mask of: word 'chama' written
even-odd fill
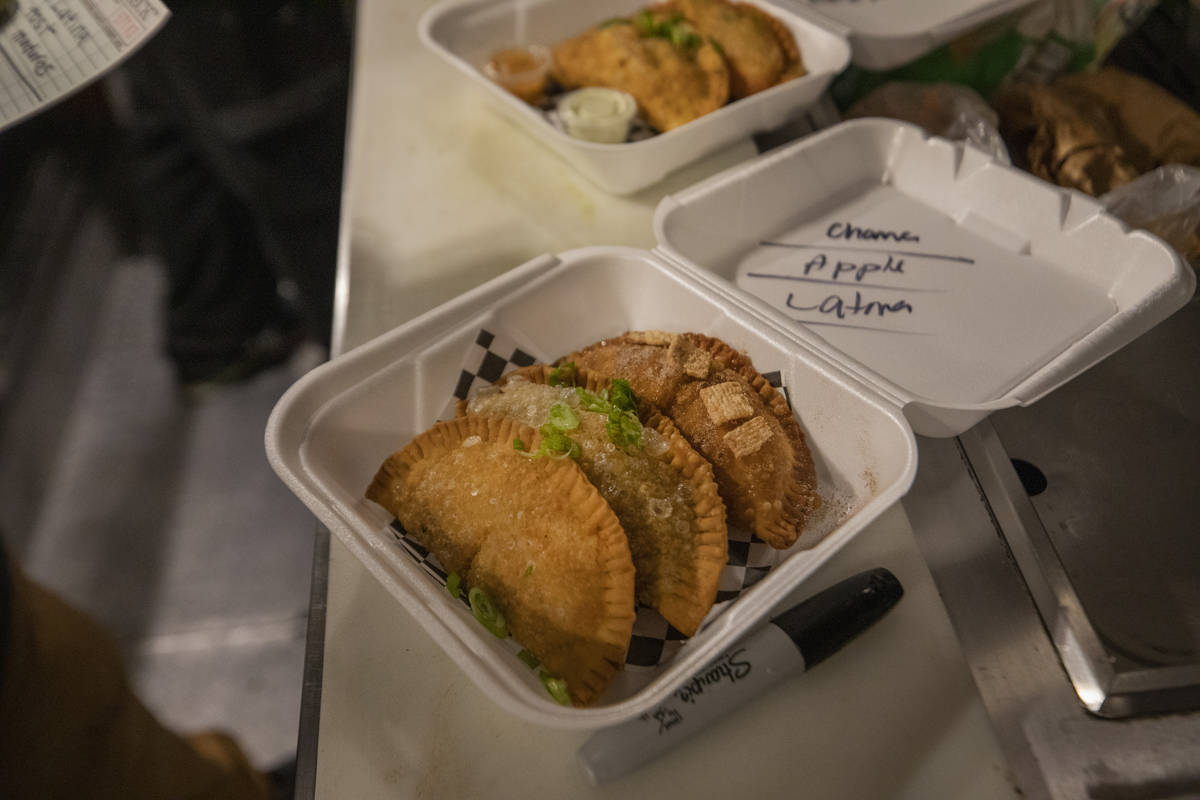
[[[893,231],[885,229],[874,229],[858,226],[848,222],[832,222],[826,230],[826,237],[832,239],[892,242],[904,243],[903,242],[919,243],[921,237],[909,231]]]

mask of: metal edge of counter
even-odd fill
[[[301,700],[297,736],[295,785],[294,800],[314,800],[316,792],[320,718],[324,674],[323,669],[329,574],[330,533],[324,525],[315,522],[313,559],[310,581],[310,593],[301,689]],[[335,274],[330,353],[331,359],[344,352],[349,295],[350,219],[347,207],[350,194],[350,157],[349,146],[352,130],[354,103],[355,70],[358,36],[358,0],[342,0],[348,29],[351,33],[351,54],[348,73],[348,101],[343,136],[344,141],[341,196]]]
[[[313,562],[301,692],[301,704],[297,739],[295,797],[299,800],[308,800],[315,797],[317,755],[323,675],[323,664],[329,566],[330,533],[324,526],[317,524],[314,538]]]

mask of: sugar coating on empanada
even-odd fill
[[[694,450],[669,420],[656,413],[642,429],[641,445],[616,444],[608,431],[609,416],[587,409],[574,385],[597,395],[610,389],[611,380],[581,368],[560,378],[569,385],[550,386],[551,380],[559,377],[549,365],[533,365],[508,374],[496,384],[459,403],[458,413],[505,417],[537,428],[549,421],[551,407],[560,404],[571,410],[579,426],[564,432],[580,445],[579,465],[615,512],[629,538],[636,575],[636,595],[640,603],[657,609],[670,624],[689,637],[694,634],[715,600],[720,574],[727,560],[727,537],[724,506],[718,493],[710,464]]]
[[[660,332],[632,332],[594,344],[561,360],[628,380],[635,392],[671,418],[695,449],[713,463],[715,477],[731,522],[752,531],[771,546],[784,549],[795,543],[819,501],[814,463],[803,434],[784,397],[755,370],[749,359],[719,340],[698,334],[664,334]],[[710,355],[708,374],[702,378],[687,374],[684,364],[695,363],[694,351],[703,350]],[[748,418],[743,409],[727,404],[749,402],[755,411]],[[732,401],[733,387],[716,388],[728,383],[745,387]],[[705,398],[727,411],[710,414]],[[753,417],[762,417],[764,421],[735,433]]]
[[[652,562],[658,565],[657,598],[651,602],[672,625],[686,635],[692,635],[712,607],[717,591],[721,572],[728,560],[728,537],[725,506],[720,496],[711,464],[691,446],[668,417],[655,412],[647,421],[647,425],[665,437],[670,444],[669,456],[671,462],[693,486],[693,506],[696,512],[691,541],[675,540],[670,545],[680,550],[682,554],[672,555],[668,552],[657,552]],[[666,564],[674,565],[668,571]]]
[[[365,495],[395,515],[409,535],[428,548],[448,571],[458,572],[467,588],[477,586],[487,592],[504,615],[513,637],[539,659],[547,671],[565,680],[574,704],[589,705],[600,696],[624,661],[634,622],[634,571],[627,539],[614,513],[574,462],[568,459],[532,458],[514,449],[514,438],[537,450],[540,433],[506,419],[464,417],[436,424],[385,461]]]
[[[687,373],[688,352],[673,349],[679,338],[678,334],[655,331],[629,332],[618,337],[602,340],[559,360],[559,364],[571,363],[600,375],[624,378],[629,381],[637,397],[645,406],[642,411],[647,415],[653,410],[665,411],[683,384],[697,377]]]

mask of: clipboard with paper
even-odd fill
[[[157,0],[0,0],[0,131],[56,103],[96,80],[130,56],[166,22],[171,12]]]

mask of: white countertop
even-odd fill
[[[886,565],[905,585],[905,598],[887,617],[811,673],[797,678],[652,765],[608,787],[589,787],[573,756],[587,734],[534,727],[495,706],[337,540],[331,541],[316,781],[317,798],[480,797],[620,797],[1006,798],[1017,796],[950,625],[903,510],[896,505],[829,561],[810,581],[813,592],[863,569]],[[475,102],[458,77],[418,45],[415,23],[429,3],[364,0],[358,4],[355,72],[349,136],[335,347],[342,352],[536,255],[592,244],[652,245],[651,215],[662,195],[754,155],[755,147],[747,140],[630,199],[605,196],[528,136]]]

